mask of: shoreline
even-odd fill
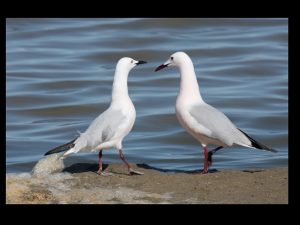
[[[278,168],[247,170],[211,170],[211,173],[202,175],[191,172],[184,172],[166,173],[150,167],[144,164],[140,165],[133,165],[133,168],[145,174],[130,176],[123,164],[115,164],[105,165],[105,171],[113,173],[113,176],[100,176],[95,172],[97,169],[97,164],[85,163],[77,163],[66,168],[61,172],[37,176],[29,173],[10,173],[6,174],[6,204],[13,204],[104,204],[189,204],[288,204],[288,167]]]

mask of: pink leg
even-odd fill
[[[99,169],[97,173],[100,175],[102,172],[102,150],[100,150],[99,153]]]
[[[131,176],[132,175],[141,175],[144,173],[135,170],[131,168],[131,167],[128,162],[127,162],[123,153],[121,149],[119,149],[119,153],[120,157],[126,165]]]
[[[131,168],[129,164],[126,160],[124,155],[122,149],[119,149],[119,154],[120,158],[121,158],[128,168],[129,171],[130,169]]]
[[[209,152],[207,147],[204,147],[204,158],[205,156],[204,163],[204,168],[202,172],[201,173],[201,174],[205,174],[208,173],[208,169],[210,165],[208,158]]]

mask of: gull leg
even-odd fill
[[[209,158],[209,152],[207,147],[205,145],[204,150],[204,168],[202,172],[200,173],[202,174],[204,174],[208,173],[208,169],[210,165]]]
[[[119,155],[122,160],[126,165],[131,176],[132,175],[143,175],[143,173],[132,169],[128,162],[127,162],[123,153],[122,149],[119,149]]]
[[[102,158],[102,150],[100,150],[99,153],[99,170],[97,172],[99,175],[108,176],[114,175],[112,173],[104,172],[103,171],[103,166],[102,168],[103,163]]]
[[[102,160],[102,150],[100,150],[99,153],[99,168],[97,173],[100,175],[102,172],[102,163],[103,165]]]

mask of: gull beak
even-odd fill
[[[155,73],[156,72],[168,66],[170,64],[163,64],[159,66],[155,69]]]
[[[148,63],[145,61],[139,61],[135,64],[138,65]]]

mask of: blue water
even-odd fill
[[[125,154],[129,163],[143,163],[163,169],[193,170],[203,168],[203,154],[200,144],[185,132],[178,122],[175,115],[175,103],[179,87],[179,71],[175,68],[170,68],[154,73],[156,67],[167,60],[170,55],[177,51],[185,51],[193,60],[202,96],[206,102],[222,111],[240,128],[264,144],[279,150],[278,154],[240,147],[225,148],[214,155],[213,168],[222,169],[280,167],[288,165],[288,19],[137,19],[133,18],[103,19],[19,19],[6,19],[6,167],[8,172],[30,171],[35,163],[42,158],[45,152],[74,138],[78,130],[82,132],[87,128],[91,121],[109,106],[115,64],[121,57],[128,56],[148,63],[131,71],[128,83],[130,96],[136,107],[137,117],[133,130],[124,140],[123,145]],[[80,153],[67,159],[68,164],[83,162],[97,163],[97,153]],[[121,163],[116,150],[104,151],[104,163]]]

